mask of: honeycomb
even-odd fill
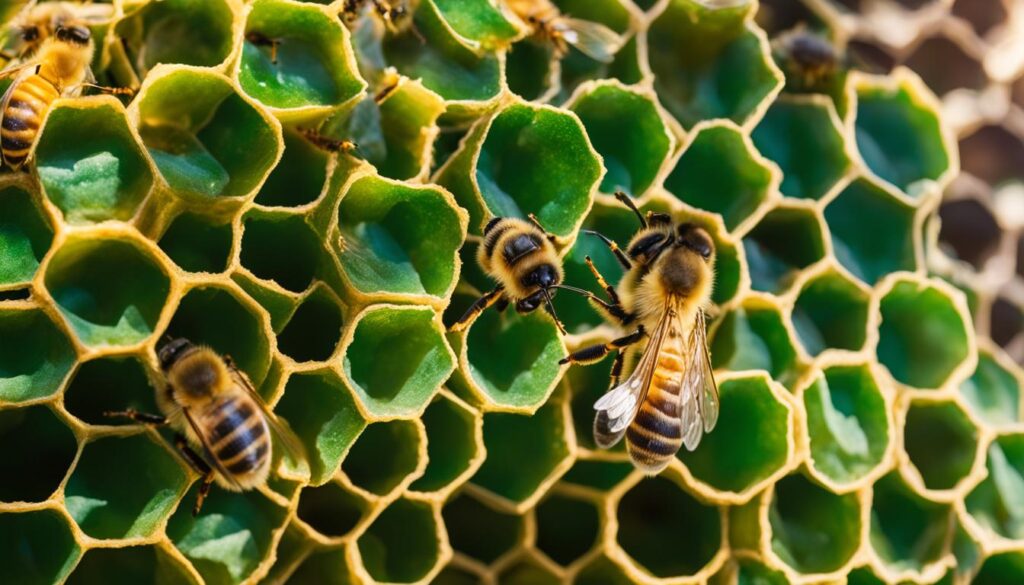
[[[344,4],[286,0],[114,0],[112,21],[96,26],[98,79],[140,89],[130,101],[102,95],[58,101],[45,119],[27,172],[0,177],[0,583],[449,583],[1011,583],[1024,581],[1024,441],[1020,393],[1024,373],[984,329],[992,297],[941,264],[939,218],[964,183],[959,160],[977,177],[965,123],[929,90],[927,72],[850,73],[836,96],[791,94],[768,44],[791,7],[836,30],[859,26],[870,0],[803,4],[746,0],[557,0],[560,10],[620,32],[625,43],[608,65],[572,50],[560,60],[491,0],[423,0],[410,7],[412,24],[390,31],[371,13],[347,25],[337,16]],[[472,260],[489,216],[534,214],[558,239],[568,283],[598,291],[583,259],[589,255],[613,282],[622,272],[599,241],[579,235],[584,226],[625,242],[636,228],[633,216],[610,195],[621,188],[642,206],[701,223],[718,243],[717,271],[709,339],[723,406],[717,429],[655,478],[634,471],[623,448],[599,451],[591,439],[592,403],[607,387],[610,359],[592,367],[559,368],[566,351],[616,335],[581,299],[562,295],[556,305],[571,334],[563,338],[546,316],[487,312],[458,335],[444,331],[490,283]],[[160,432],[104,417],[109,410],[155,411],[156,346],[166,333],[198,340],[234,358],[272,408],[295,429],[309,456],[308,474],[283,466],[264,487],[243,494],[214,489],[197,519],[190,514],[199,479]],[[916,22],[937,23],[969,2],[905,2]],[[303,129],[359,143],[356,156],[324,152],[303,138]],[[991,194],[999,221],[1020,207]],[[249,32],[277,39],[275,59]],[[896,30],[914,36],[932,24]],[[401,76],[390,88],[388,66]]]

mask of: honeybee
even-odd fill
[[[278,47],[281,41],[269,37],[262,33],[257,31],[248,31],[245,36],[245,40],[256,47],[269,47],[270,56],[272,64],[277,65],[277,59]]]
[[[44,41],[52,36],[57,27],[63,23],[76,21],[85,25],[98,25],[111,21],[115,7],[111,4],[79,4],[71,2],[47,2],[39,3],[34,1],[29,3],[19,12],[8,26],[7,34],[14,37],[16,54],[7,56],[9,60],[31,58],[41,46]]]
[[[478,315],[491,306],[495,306],[500,313],[511,303],[520,314],[531,313],[543,304],[563,335],[566,331],[556,314],[551,300],[554,295],[554,289],[562,288],[563,274],[560,260],[553,244],[555,238],[544,229],[534,215],[530,213],[528,221],[516,218],[496,217],[490,220],[485,227],[482,242],[477,253],[477,260],[482,270],[498,283],[494,289],[480,297],[448,331],[455,332],[465,329]]]
[[[567,55],[570,44],[592,59],[609,64],[614,58],[615,53],[622,47],[622,38],[614,31],[599,23],[572,18],[565,15],[549,0],[505,0],[505,5],[520,19],[532,28],[534,35],[551,43],[556,57],[560,59]]]
[[[247,376],[234,365],[230,358],[223,357],[209,347],[199,346],[184,338],[170,339],[157,352],[166,383],[157,393],[157,404],[163,415],[140,413],[133,410],[105,413],[109,416],[123,416],[150,425],[168,425],[178,433],[175,442],[178,449],[203,478],[193,510],[193,516],[198,514],[213,483],[229,491],[249,490],[264,484],[268,478],[272,456],[271,449],[271,431],[275,434],[292,460],[305,460],[302,445],[285,423],[273,414],[256,391]]]
[[[796,87],[807,90],[823,89],[840,71],[844,60],[839,50],[825,37],[808,29],[806,26],[800,25],[776,37],[772,42],[773,52],[788,79],[797,82]]]
[[[624,253],[613,240],[599,234],[626,271],[618,287],[609,286],[588,256],[586,260],[599,284],[607,291],[609,303],[586,291],[582,291],[605,318],[622,326],[636,325],[635,331],[610,342],[581,348],[559,363],[594,364],[612,351],[618,352],[612,367],[610,390],[594,403],[596,414],[593,431],[596,444],[606,449],[626,437],[628,454],[636,467],[647,474],[656,474],[666,467],[682,445],[693,451],[705,433],[712,431],[719,416],[719,395],[712,371],[706,336],[705,310],[710,306],[716,248],[707,231],[691,223],[674,223],[667,214],[650,212],[644,217],[625,194],[616,193],[617,198],[634,211],[642,224]],[[625,352],[645,339],[646,344],[630,376],[620,382]]]
[[[336,139],[326,136],[315,130],[304,128],[297,130],[305,139],[315,146],[323,150],[330,152],[344,154],[352,154],[358,150],[358,146],[354,141],[346,139]]]

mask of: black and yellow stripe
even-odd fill
[[[52,103],[59,97],[60,93],[52,83],[36,73],[16,82],[16,86],[10,90],[11,94],[2,115],[2,122],[0,122],[0,143],[4,160],[10,167],[17,169],[24,163],[37,136],[42,119]]]
[[[649,473],[656,473],[666,467],[682,446],[681,411],[680,401],[681,383],[680,373],[684,366],[684,359],[677,352],[677,343],[666,343],[661,349],[647,395],[636,416],[628,428],[626,434],[628,451],[635,464],[641,469]]]
[[[210,416],[219,417],[209,437],[212,454],[228,472],[235,476],[244,476],[258,471],[268,460],[270,443],[265,422],[259,410],[258,406],[247,400],[231,399],[218,404]]]

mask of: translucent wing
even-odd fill
[[[209,439],[205,435],[203,430],[196,422],[188,408],[183,408],[182,411],[186,419],[192,430],[202,445],[206,461],[219,475],[238,489],[242,489],[233,476],[214,455]]]
[[[270,409],[256,390],[246,375],[234,366],[229,364],[232,373],[262,411],[270,429],[277,437],[284,448],[288,458],[297,463],[301,463],[307,461],[305,450],[301,442],[285,421],[276,416]]]
[[[692,335],[696,353],[694,367],[700,374],[701,383],[699,387],[704,431],[709,432],[713,430],[718,420],[720,408],[719,391],[713,373],[707,341],[706,323],[703,311],[698,311],[698,315],[694,333]]]
[[[599,23],[565,17],[560,19],[556,25],[560,30],[565,41],[593,59],[605,63],[610,63],[614,58],[615,53],[621,48],[622,40],[619,34],[611,29]]]
[[[718,390],[712,373],[706,340],[706,325],[704,315],[699,310],[691,331],[686,351],[686,361],[680,394],[681,429],[684,446],[691,451],[696,448],[705,432],[710,432],[717,422],[719,410]]]

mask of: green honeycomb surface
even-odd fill
[[[561,11],[615,29],[625,41],[611,63],[595,62],[573,48],[562,60],[491,0],[423,0],[410,6],[413,24],[389,32],[372,13],[347,25],[337,16],[344,3],[277,0],[114,0],[112,21],[96,26],[98,79],[140,89],[130,102],[103,95],[60,101],[47,114],[27,172],[0,178],[0,583],[523,583],[1024,583],[1024,438],[1020,392],[1024,374],[998,345],[975,333],[973,292],[931,269],[937,208],[960,171],[955,131],[934,94],[906,67],[885,75],[851,73],[833,96],[791,94],[753,0],[557,0]],[[592,403],[606,389],[611,360],[584,369],[557,366],[566,351],[616,335],[582,300],[564,295],[555,300],[571,334],[561,338],[548,318],[486,312],[462,334],[444,330],[490,283],[473,261],[483,225],[491,215],[536,216],[557,237],[568,283],[597,290],[583,260],[588,254],[613,281],[622,273],[601,243],[579,234],[587,226],[625,243],[636,221],[610,194],[621,188],[641,206],[702,224],[717,242],[718,260],[709,340],[723,407],[716,431],[653,479],[634,471],[623,449],[598,450],[591,439]],[[192,338],[233,357],[306,446],[309,472],[281,466],[266,485],[244,494],[214,489],[198,519],[190,514],[199,479],[159,432],[104,417],[108,410],[155,410],[156,346],[166,333]],[[321,152],[300,131],[314,128],[360,145],[355,157]],[[245,40],[251,31],[279,40],[276,64],[268,47]]]

